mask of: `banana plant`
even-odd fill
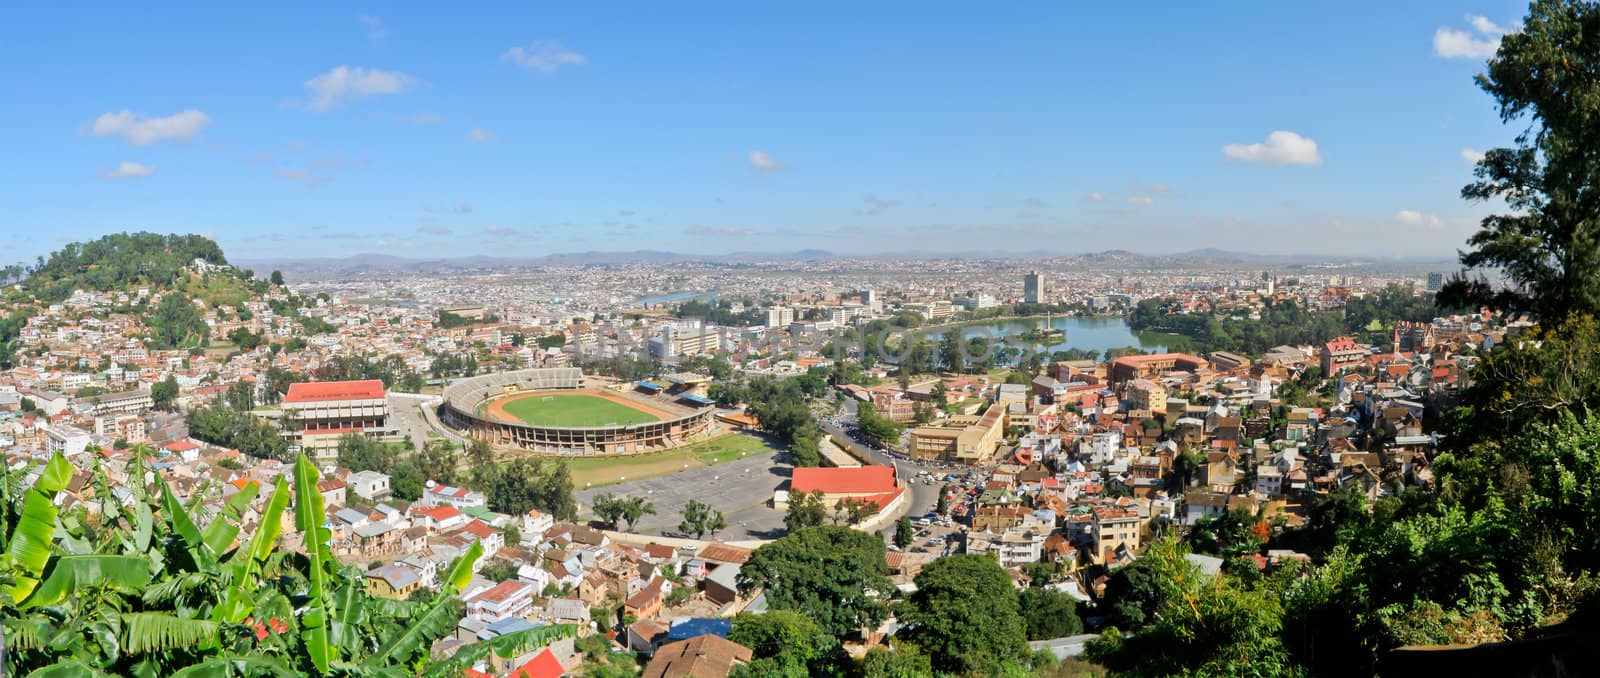
[[[334,561],[329,544],[332,532],[324,525],[326,518],[323,498],[317,486],[319,475],[305,454],[301,453],[297,458],[293,471],[295,486],[295,520],[297,529],[304,533],[303,541],[309,563],[308,571],[309,587],[305,609],[300,618],[302,641],[313,665],[319,673],[326,674],[340,655],[331,637],[332,600],[328,588],[329,568]]]
[[[51,556],[55,539],[58,509],[54,502],[56,494],[65,489],[72,477],[73,466],[58,452],[45,464],[33,486],[23,493],[22,506],[17,522],[8,539],[6,554],[11,565],[12,583],[4,589],[13,604],[18,604],[29,596],[39,584],[45,567]]]
[[[139,493],[117,518],[99,524],[84,520],[81,509],[64,518],[53,503],[73,472],[62,457],[52,457],[31,489],[6,489],[6,515],[14,517],[0,559],[0,615],[19,670],[42,676],[286,676],[306,673],[380,676],[425,675],[454,676],[492,654],[508,658],[579,631],[573,626],[542,627],[467,646],[451,658],[429,663],[430,645],[453,632],[460,615],[459,595],[470,581],[483,547],[475,542],[447,569],[440,591],[423,604],[370,597],[358,570],[340,566],[332,556],[316,468],[301,454],[290,479],[278,478],[254,533],[236,549],[240,518],[256,498],[255,485],[234,496],[202,531],[196,524],[190,505],[180,502],[163,480],[154,478],[152,493]],[[305,579],[280,575],[288,553],[275,548],[292,501],[296,527],[304,533]],[[91,553],[72,552],[87,544]]]
[[[473,565],[483,552],[481,543],[474,541],[467,551],[453,561],[439,591],[425,610],[407,625],[391,636],[372,654],[362,664],[368,667],[379,667],[387,665],[411,665],[419,654],[425,655],[433,640],[448,635],[458,621],[460,613],[456,597],[469,583],[473,574]]]
[[[228,564],[230,584],[224,593],[224,599],[213,611],[212,620],[232,624],[239,623],[247,617],[255,606],[255,601],[259,593],[259,574],[261,566],[273,555],[276,543],[282,528],[282,518],[290,499],[290,491],[284,478],[280,476],[262,514],[255,532],[242,552],[236,552]]]
[[[516,657],[560,639],[578,636],[579,628],[576,624],[556,624],[537,627],[498,636],[463,647],[449,658],[429,664],[422,674],[431,678],[452,678],[463,675],[466,670],[493,655],[503,658]]]

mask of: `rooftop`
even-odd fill
[[[307,403],[365,399],[381,399],[385,397],[383,385],[378,379],[357,381],[305,382],[291,384],[287,393],[283,399],[284,403]]]

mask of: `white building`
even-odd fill
[[[91,440],[91,434],[72,426],[61,424],[45,427],[47,443],[47,451],[70,457],[84,454]]]
[[[366,499],[375,501],[388,497],[390,493],[390,479],[388,475],[376,471],[364,470],[350,475],[347,480],[347,488],[349,492]]]
[[[430,480],[426,485],[423,495],[420,500],[424,505],[433,506],[448,505],[460,509],[472,507],[486,508],[487,504],[486,496],[481,492],[475,491],[468,488],[440,484]]]

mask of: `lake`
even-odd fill
[[[1047,353],[1074,348],[1093,351],[1101,355],[1108,349],[1133,346],[1149,352],[1164,353],[1175,338],[1157,333],[1136,333],[1130,329],[1122,317],[1079,317],[1064,316],[1050,318],[1050,326],[1063,332],[1063,337],[1042,349]],[[1016,337],[1030,330],[1040,327],[1045,318],[999,319],[989,322],[928,329],[918,333],[936,342],[946,332],[959,331],[964,338],[985,337],[993,341],[1007,337],[1011,345],[1019,347],[1032,346]]]
[[[652,306],[662,304],[687,301],[702,298],[708,295],[708,293],[695,291],[680,291],[671,293],[637,299],[632,303],[636,306]]]

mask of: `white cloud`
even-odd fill
[[[525,69],[535,70],[545,73],[553,73],[565,65],[583,65],[587,60],[584,55],[566,48],[558,41],[535,40],[526,47],[518,46],[507,50],[501,57],[502,61],[509,61]]]
[[[763,171],[771,171],[781,169],[783,165],[777,158],[763,151],[757,150],[752,150],[748,156],[748,161],[751,167]]]
[[[307,171],[290,169],[276,169],[275,174],[279,179],[303,184],[308,188],[315,188],[326,181],[326,179],[316,177]]]
[[[469,141],[473,143],[493,143],[498,139],[495,135],[485,129],[474,127],[469,130],[468,135]]]
[[[1323,160],[1315,141],[1291,131],[1279,130],[1270,133],[1264,143],[1240,144],[1229,144],[1223,147],[1223,153],[1229,159],[1258,164],[1279,166],[1292,164],[1319,165]]]
[[[517,234],[517,230],[513,228],[490,224],[483,229],[486,234],[497,236],[509,236]]]
[[[310,111],[325,111],[349,101],[369,96],[398,94],[414,90],[424,84],[419,79],[401,72],[340,65],[305,82],[305,86],[312,92],[312,98],[303,106]]]
[[[1503,35],[1509,32],[1506,28],[1502,27],[1483,16],[1472,15],[1468,15],[1469,23],[1479,32],[1488,35]]]
[[[155,172],[155,167],[131,161],[123,161],[115,168],[105,170],[102,175],[105,179],[112,180],[127,178],[149,176]]]
[[[1434,55],[1444,58],[1488,59],[1497,52],[1502,36],[1510,31],[1483,16],[1467,15],[1468,22],[1472,27],[1471,31],[1447,27],[1438,27],[1433,38]]]
[[[1100,202],[1104,200],[1104,195],[1098,192],[1093,192],[1084,197],[1086,200],[1092,202]]]
[[[1442,228],[1442,221],[1435,215],[1426,215],[1420,211],[1405,209],[1401,209],[1395,216],[1396,221],[1402,224],[1414,226],[1425,225],[1432,230],[1438,230]]]
[[[1148,206],[1153,205],[1154,201],[1153,198],[1146,196],[1133,196],[1128,198],[1127,199],[1127,203],[1135,206]]]
[[[1463,148],[1460,153],[1460,157],[1467,162],[1475,164],[1484,159],[1485,155],[1483,152],[1470,148]]]
[[[388,36],[388,28],[379,17],[371,15],[361,14],[358,18],[359,23],[366,28],[368,37],[371,42],[380,43],[384,41]]]
[[[206,114],[196,109],[189,109],[167,117],[149,118],[125,109],[119,112],[102,114],[92,122],[89,130],[92,135],[98,137],[118,135],[131,145],[142,146],[166,140],[187,141],[199,133],[212,119]]]

